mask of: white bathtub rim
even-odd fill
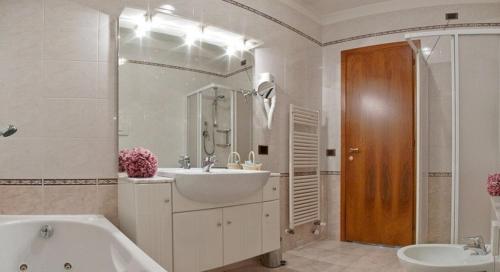
[[[93,227],[99,228],[110,233],[119,243],[123,243],[130,251],[130,253],[137,257],[140,262],[148,267],[154,268],[150,271],[168,272],[164,269],[127,237],[115,226],[106,218],[102,215],[91,214],[71,215],[56,215],[0,215],[0,227],[18,224],[27,223],[41,223],[39,225],[55,223],[63,223],[67,222],[72,223],[77,223],[86,225],[90,225]]]

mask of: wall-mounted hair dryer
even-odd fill
[[[257,79],[256,90],[257,94],[263,98],[264,106],[266,112],[267,118],[267,125],[268,129],[271,129],[273,113],[276,105],[276,98],[277,100],[276,91],[276,86],[274,82],[274,77],[269,73],[261,73]]]
[[[5,130],[0,130],[0,136],[7,137],[8,137],[16,133],[17,132],[17,128],[13,125],[9,125]]]

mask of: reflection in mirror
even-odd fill
[[[206,156],[217,156],[216,167],[225,167],[229,154],[235,151],[246,157],[252,147],[252,130],[253,60],[252,49],[260,45],[259,41],[210,25],[204,25],[193,20],[172,15],[171,7],[165,7],[152,13],[138,9],[126,8],[120,18],[119,83],[119,149],[141,146],[150,150],[158,157],[160,167],[178,167],[179,156],[186,154],[190,157],[192,166],[199,167]]]

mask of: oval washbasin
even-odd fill
[[[201,168],[184,169],[172,168],[164,168],[158,170],[158,175],[175,179],[175,185],[180,194],[194,201],[208,203],[227,203],[239,201],[253,194],[259,190],[267,183],[270,173],[269,171],[256,171],[244,170],[222,169],[216,169],[212,168],[209,172],[203,172]]]
[[[463,249],[463,245],[445,244],[421,244],[419,245],[412,245],[399,249],[397,254],[401,264],[409,272],[481,272],[479,271],[493,272],[493,258],[491,254],[485,255],[472,255],[472,251]]]

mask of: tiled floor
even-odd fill
[[[232,272],[362,272],[403,272],[404,270],[399,263],[396,254],[397,249],[343,242],[326,240],[328,241],[322,241],[310,243],[302,247],[288,251],[283,254],[283,258],[288,262],[286,266],[274,269],[270,269],[254,264],[229,271]]]

